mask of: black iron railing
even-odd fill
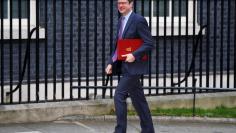
[[[4,0],[0,0],[0,60],[0,104],[12,104],[33,103],[49,101],[55,101],[78,100],[94,98],[112,98],[118,81],[121,76],[112,76],[108,79],[104,72],[107,61],[114,46],[118,20],[119,16],[116,6],[116,0]],[[147,96],[205,93],[228,92],[236,91],[236,27],[236,2],[231,0],[137,0],[134,3],[134,12],[138,13],[145,17],[148,22],[155,44],[155,49],[150,53],[149,74],[142,77],[142,83],[144,87],[144,91]]]

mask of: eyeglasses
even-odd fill
[[[127,2],[119,2],[116,4],[120,5],[124,5],[129,3]]]

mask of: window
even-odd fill
[[[166,35],[171,35],[171,22],[173,17],[173,25],[174,31],[173,35],[179,35],[179,25],[181,26],[181,35],[186,35],[186,22],[188,21],[188,36],[193,34],[193,26],[195,22],[195,35],[199,31],[200,27],[197,23],[197,17],[195,17],[195,21],[194,23],[193,20],[193,6],[194,4],[192,0],[181,0],[181,4],[179,4],[179,0],[152,0],[151,3],[152,30],[152,35],[156,37],[157,17],[158,15],[159,17],[159,25],[158,23],[159,31],[159,36],[160,36],[164,35],[164,22],[166,18]],[[149,24],[149,0],[137,0],[136,3],[136,12],[140,14],[144,13],[143,14],[144,16],[148,22]],[[195,16],[197,16],[197,1],[195,4]],[[157,13],[157,4],[159,5],[159,10]],[[181,5],[181,12],[179,15],[179,9]],[[179,24],[179,20],[180,18],[181,20],[181,24]],[[188,14],[188,20],[187,20],[186,21],[187,16],[187,12]],[[188,11],[187,10],[186,6],[187,6],[188,3]],[[173,14],[172,13],[172,9],[173,11],[174,9]],[[142,5],[143,7],[143,12],[142,9]]]
[[[7,19],[9,19],[10,16],[9,11],[10,10],[9,5],[9,3],[10,5],[9,0],[3,0],[3,15],[4,17],[2,18]],[[13,8],[12,6],[13,13],[12,11],[13,17],[14,19],[18,18],[18,8],[19,0],[13,0],[12,3]],[[21,14],[22,18],[27,18],[27,2],[26,0],[22,0],[21,3]],[[1,13],[0,16],[1,18]]]
[[[21,38],[24,39],[28,38],[27,33],[28,35],[28,18],[27,20],[28,15],[27,8],[28,8],[27,3],[28,5],[28,0],[21,0],[21,3],[19,3],[19,0],[12,0],[12,38],[15,39],[19,39],[19,4],[21,4],[21,34],[22,32]],[[4,38],[2,39],[10,39],[10,0],[2,0],[3,8],[3,13],[0,11],[0,17],[1,19],[1,15],[2,13],[3,14],[3,21]],[[29,1],[30,7],[30,29],[33,29],[35,26],[36,28],[36,0],[31,0]],[[42,38],[44,38],[44,29],[40,29],[40,33],[39,37]],[[32,37],[33,38],[35,38],[35,32]],[[0,19],[0,20],[0,25],[2,21]],[[1,28],[0,30],[2,30]]]

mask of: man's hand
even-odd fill
[[[121,55],[122,57],[126,57],[125,63],[126,62],[127,62],[131,63],[135,61],[135,56],[134,58],[133,54],[124,54],[126,55]]]
[[[110,75],[108,74],[112,74],[112,65],[110,63],[106,68],[106,70],[105,68],[106,74]]]

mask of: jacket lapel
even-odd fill
[[[118,39],[119,29],[121,23],[120,20],[122,18],[119,18],[117,26],[116,37],[115,43],[116,42],[117,42]]]
[[[134,12],[132,12],[126,24],[124,31],[123,30],[122,38],[125,38],[125,35],[129,27],[132,23],[134,14]]]

